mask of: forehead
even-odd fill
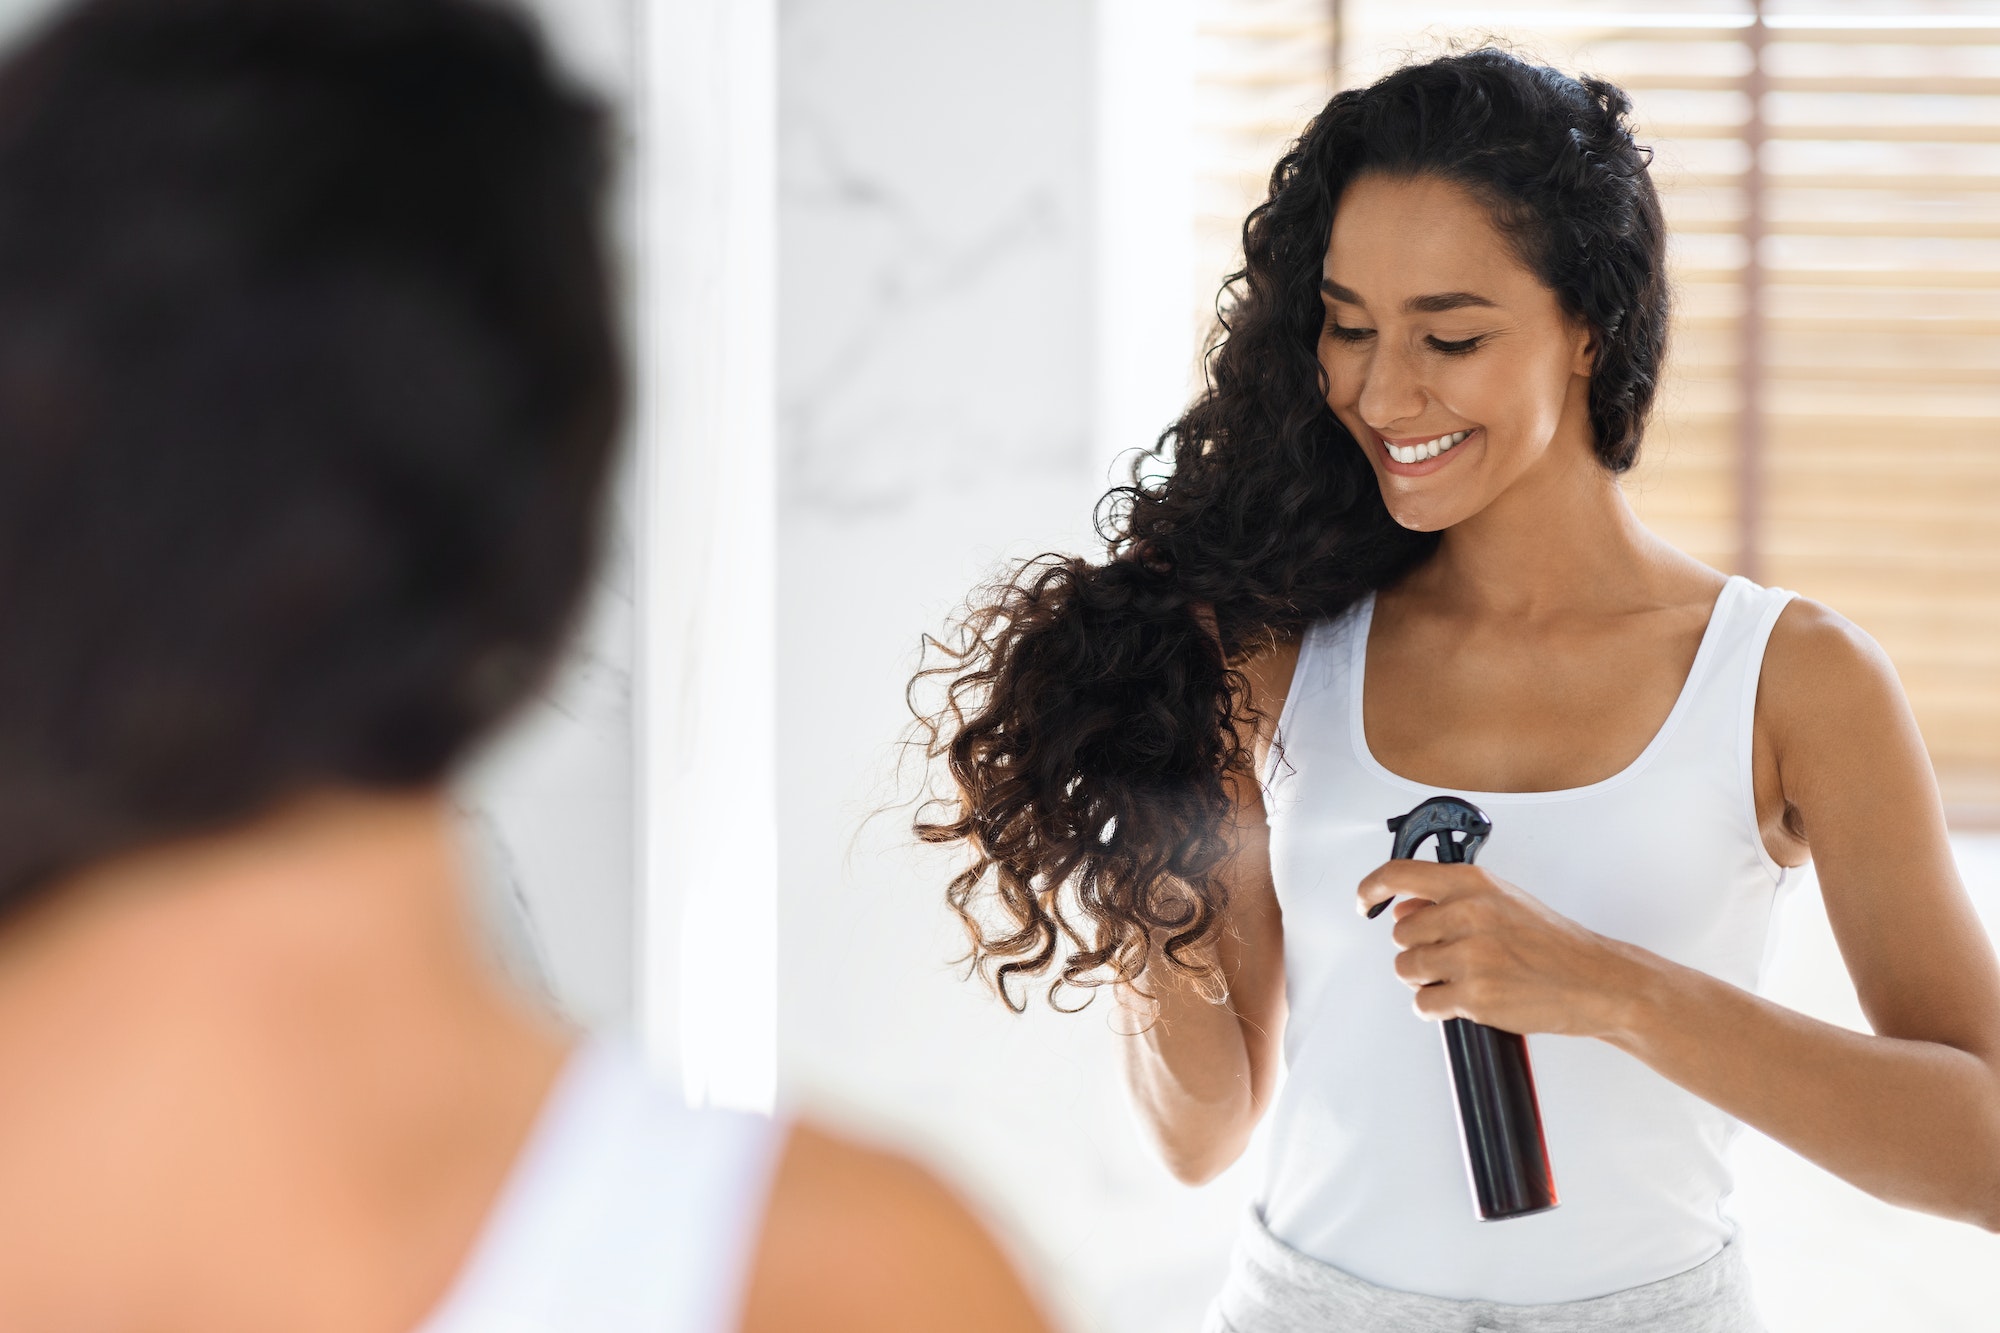
[[[1502,304],[1529,303],[1554,297],[1520,260],[1509,241],[1495,227],[1488,207],[1463,186],[1434,176],[1403,177],[1370,172],[1355,179],[1343,192],[1335,215],[1323,275],[1360,295],[1371,308],[1399,307],[1406,298],[1439,292],[1470,291]]]

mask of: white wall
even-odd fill
[[[648,1051],[661,1069],[676,1067],[689,1102],[768,1112],[776,1090],[776,735],[776,0],[666,0],[642,8],[637,156],[638,214],[639,591],[644,611],[637,645],[639,1020]]]
[[[556,682],[468,773],[459,790],[480,874],[482,901],[506,959],[525,982],[546,989],[565,1013],[594,1028],[622,1028],[631,1024],[634,998],[634,867],[633,608],[634,567],[631,463],[620,463],[606,551],[587,621]],[[625,156],[612,228],[629,272],[633,230],[629,166],[634,0],[534,0],[530,5],[572,71],[609,100],[620,122],[616,137]]]
[[[891,810],[856,833],[869,811],[896,795],[894,741],[908,719],[901,699],[919,641],[1003,557],[1053,546],[1086,550],[1089,505],[1105,487],[1111,444],[1096,438],[1093,390],[1093,6],[1082,0],[943,5],[921,0],[788,0],[781,10],[780,535],[780,1073],[785,1096],[841,1108],[854,1123],[933,1149],[1022,1238],[1079,1328],[1161,1333],[1195,1329],[1206,1292],[1219,1280],[1241,1182],[1186,1192],[1149,1160],[1128,1122],[1102,1014],[1012,1016],[950,965],[961,944],[942,904],[945,866],[908,850],[908,810]],[[1177,270],[1161,277],[1177,315],[1184,288]]]
[[[11,41],[30,29],[32,25],[57,6],[59,0],[0,0],[0,42]]]

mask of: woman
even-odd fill
[[[617,1045],[578,1041],[500,981],[469,918],[447,780],[548,673],[588,581],[624,391],[601,220],[609,154],[604,113],[556,79],[539,41],[512,13],[470,0],[97,0],[70,11],[0,67],[0,905],[0,1329],[338,1333],[721,1333],[725,1330],[1042,1329],[1018,1282],[965,1210],[922,1171],[811,1129],[684,1111]]]
[[[1728,1214],[1727,1142],[1747,1122],[1878,1197],[1988,1227],[2000,1226],[2000,975],[1956,876],[1927,757],[1890,665],[1868,638],[1826,608],[1708,569],[1642,528],[1621,493],[1661,371],[1668,312],[1662,215],[1620,90],[1483,50],[1416,65],[1335,97],[1278,165],[1244,232],[1245,255],[1204,392],[1170,432],[1172,474],[1112,493],[1107,564],[1044,557],[972,615],[934,738],[959,786],[957,807],[920,830],[975,854],[950,894],[1005,994],[1057,967],[1052,989],[1110,983],[1133,1019],[1126,1071],[1141,1114],[1177,1176],[1201,1182],[1234,1160],[1272,1103],[1268,1171],[1211,1329],[1758,1328]],[[1529,1035],[1560,1204],[1553,1212],[1484,1225],[1472,1218],[1442,1053],[1424,1020],[1462,1017]],[[1780,887],[1809,854],[1875,1036],[1818,1023],[1755,996]],[[1477,866],[1385,861],[1390,818],[1438,792],[1484,807],[1495,827]],[[1394,899],[1393,923],[1359,914]]]

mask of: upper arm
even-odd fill
[[[1228,892],[1229,920],[1220,944],[1220,961],[1228,981],[1230,1002],[1244,1032],[1254,1103],[1261,1110],[1275,1087],[1285,1018],[1282,917],[1272,877],[1268,826],[1261,782],[1255,777],[1236,774],[1229,779],[1236,816],[1232,856],[1223,873]],[[1255,775],[1266,769],[1280,714],[1297,663],[1299,646],[1295,640],[1271,645],[1238,666],[1249,688],[1238,717],[1239,737],[1252,754]]]
[[[1781,616],[1771,638],[1758,704],[1759,728],[1768,732],[1784,801],[1810,846],[1828,916],[1868,1021],[1882,1035],[1942,1042],[1983,1056],[2000,1057],[2000,975],[1991,944],[1958,879],[1934,776],[1921,736],[1888,656],[1864,632],[1821,605],[1800,599]]]
[[[1258,773],[1264,770],[1298,662],[1301,642],[1295,638],[1280,640],[1258,650],[1235,666],[1245,683],[1246,689],[1236,712],[1239,740],[1251,750]]]
[[[931,1174],[899,1156],[860,1147],[805,1125],[792,1133],[773,1185],[748,1289],[741,1333],[929,1333],[946,1328],[971,1333],[1045,1333],[1049,1327],[999,1248],[962,1203]]]

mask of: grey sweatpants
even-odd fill
[[[1274,1237],[1253,1212],[1241,1233],[1225,1286],[1209,1310],[1203,1333],[1765,1333],[1751,1296],[1748,1272],[1739,1246],[1731,1245],[1695,1268],[1652,1283],[1588,1300],[1544,1305],[1515,1305],[1483,1300],[1452,1300],[1381,1288],[1296,1251]]]

